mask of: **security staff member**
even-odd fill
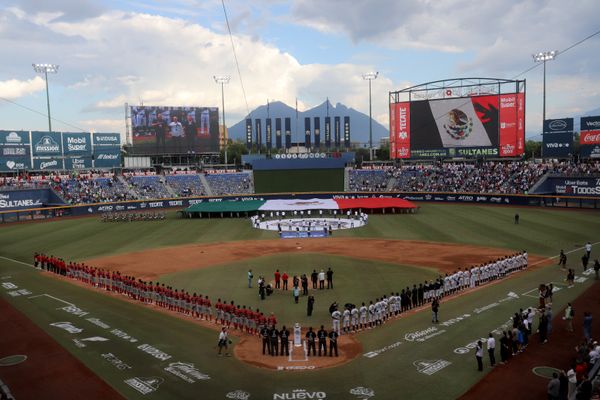
[[[329,334],[330,344],[329,354],[330,358],[332,356],[334,351],[335,351],[335,356],[338,357],[338,353],[337,340],[339,335],[336,331],[332,330]]]
[[[262,350],[262,354],[265,355],[265,350],[269,355],[271,354],[270,339],[270,334],[269,330],[265,324],[260,330],[260,334],[262,338],[262,343],[263,345]]]
[[[321,325],[321,329],[317,332],[318,344],[318,355],[321,356],[321,350],[323,349],[324,356],[327,356],[327,351],[326,340],[328,336],[328,334],[323,325]]]
[[[316,335],[312,327],[309,327],[309,331],[306,333],[306,337],[308,344],[308,350],[307,355],[310,356],[311,348],[314,356],[316,356],[316,352],[315,343]]]
[[[280,332],[276,329],[275,325],[273,325],[271,330],[270,331],[270,335],[271,355],[273,356],[277,356],[279,352],[279,347],[278,345]]]
[[[285,350],[285,355],[289,357],[289,335],[290,333],[285,326],[283,326],[280,332],[281,344],[280,356],[284,354],[284,348]]]

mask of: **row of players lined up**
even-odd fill
[[[122,275],[117,271],[110,271],[89,266],[82,263],[67,262],[57,257],[34,253],[34,267],[73,279],[104,290],[125,295],[132,299],[147,304],[153,304],[159,307],[184,314],[194,318],[233,328],[245,333],[258,335],[261,327],[266,326],[274,326],[277,322],[275,315],[265,316],[258,308],[254,311],[249,307],[236,305],[234,301],[223,301],[219,298],[213,307],[209,297],[195,294],[190,294],[183,290],[174,289],[158,282],[146,282],[131,276]]]
[[[101,219],[102,222],[121,222],[144,221],[156,221],[165,220],[166,216],[166,212],[154,211],[149,211],[145,212],[107,212],[102,214]]]
[[[510,256],[506,256],[470,269],[460,270],[453,274],[440,277],[437,280],[418,285],[413,285],[412,289],[408,287],[400,292],[391,293],[389,297],[385,295],[371,302],[367,305],[364,301],[360,307],[353,304],[347,303],[342,311],[338,310],[337,303],[332,304],[329,310],[331,314],[333,330],[341,334],[372,328],[384,323],[387,319],[418,306],[431,302],[433,315],[432,322],[438,323],[437,314],[439,307],[439,301],[442,297],[495,280],[500,279],[515,271],[525,269],[528,264],[528,253],[524,251]]]

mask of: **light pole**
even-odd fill
[[[372,130],[372,105],[371,84],[372,80],[375,80],[378,76],[378,72],[370,72],[362,75],[364,80],[368,80],[369,84],[369,148],[370,160],[372,161],[374,157],[373,156]]]
[[[227,131],[225,121],[225,113],[224,90],[224,85],[229,83],[231,76],[213,76],[215,82],[221,85],[222,93],[222,111],[223,133],[223,137],[225,141],[224,152],[225,164],[227,167],[228,161],[228,151],[227,146],[228,148]]]
[[[542,62],[543,64],[543,123],[546,118],[546,62],[554,59],[557,55],[559,51],[547,51],[538,53],[532,55],[535,63]]]
[[[47,99],[48,121],[49,127],[49,131],[52,132],[51,121],[50,103],[49,98],[48,75],[48,73],[57,73],[58,71],[59,65],[53,64],[32,64],[35,72],[44,74],[46,87]]]

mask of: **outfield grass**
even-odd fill
[[[346,303],[360,304],[385,295],[389,296],[391,291],[399,291],[409,285],[437,278],[437,270],[361,260],[324,254],[281,254],[261,257],[211,268],[183,272],[161,276],[159,281],[168,285],[209,296],[214,301],[218,298],[225,300],[235,300],[236,304],[249,306],[254,309],[259,308],[264,312],[274,312],[279,318],[279,322],[289,325],[298,321],[303,326],[318,326],[322,324],[330,325],[330,318],[328,312],[329,305],[335,301],[342,305]],[[275,290],[272,296],[268,297],[262,302],[259,297],[256,282],[257,276],[265,276],[268,283],[272,280],[274,272],[278,267],[281,272],[287,272],[290,277],[289,288],[293,287],[291,277],[305,273],[309,279],[309,294],[315,296],[315,307],[312,317],[307,317],[306,308],[307,296],[301,296],[299,304],[295,304],[291,290]],[[331,267],[334,272],[334,290],[313,290],[309,275],[315,268],[318,272],[322,268]],[[248,288],[246,276],[249,268],[252,268],[255,279],[253,289]]]
[[[600,217],[596,211],[584,211],[483,206],[422,204],[418,215],[371,215],[368,225],[362,228],[335,232],[335,237],[374,237],[391,239],[465,243],[518,250],[525,248],[531,253],[543,255],[555,255],[562,248],[569,250],[599,236],[600,228]],[[29,262],[34,251],[40,251],[74,259],[82,259],[180,244],[257,239],[277,239],[277,233],[252,229],[247,219],[180,219],[175,212],[169,212],[167,222],[102,223],[97,217],[69,220],[59,220],[45,223],[12,225],[0,227],[0,252],[9,257]],[[521,224],[514,225],[513,216],[516,211],[521,215]]]
[[[216,332],[177,318],[153,311],[151,307],[128,303],[51,277],[3,257],[0,261],[0,281],[31,291],[29,295],[11,296],[11,290],[0,286],[0,295],[24,313],[68,350],[127,398],[151,398],[172,399],[187,398],[224,399],[229,392],[239,389],[249,393],[252,399],[273,399],[275,394],[289,394],[298,389],[325,393],[327,399],[355,399],[348,390],[360,386],[374,389],[376,399],[412,398],[416,399],[455,398],[484,376],[476,370],[473,353],[459,354],[454,351],[502,325],[516,310],[536,304],[535,289],[540,282],[555,282],[561,289],[554,297],[555,312],[591,285],[589,278],[569,289],[563,286],[564,273],[554,265],[526,272],[492,286],[449,301],[443,301],[440,313],[442,324],[430,331],[438,335],[417,342],[411,334],[431,328],[429,311],[410,315],[358,336],[365,353],[375,357],[360,356],[352,362],[333,369],[300,372],[280,372],[256,368],[232,358],[216,358]],[[425,240],[475,244],[518,250],[525,248],[531,253],[554,257],[562,247],[568,251],[589,241],[600,242],[600,220],[598,212],[519,208],[462,206],[425,204],[417,215],[371,216],[366,227],[334,234],[346,236]],[[82,259],[177,244],[276,238],[274,233],[253,230],[246,220],[179,220],[171,213],[166,223],[152,222],[102,224],[97,218],[66,220],[37,224],[0,226],[0,256],[30,262],[33,251],[44,251],[69,259]],[[315,265],[334,264],[336,290],[317,294],[317,309],[335,298],[347,295],[350,300],[382,291],[387,292],[396,285],[398,291],[417,275],[428,273],[416,269],[315,254],[259,257],[251,262],[256,276],[260,271],[272,277],[273,265],[281,262],[291,266],[291,272],[310,271]],[[196,288],[217,297],[220,290],[239,301],[258,295],[245,288],[246,263],[235,263],[221,267],[172,275],[166,278],[182,287]],[[198,370],[209,375],[210,379],[188,383],[164,370],[171,362],[194,363]],[[159,377],[163,381],[155,393],[141,395],[123,382],[131,377]],[[452,364],[430,375],[419,372],[414,364],[423,361],[444,360]],[[172,357],[162,362],[137,348],[144,344],[152,345]],[[58,321],[68,321],[85,330],[80,334],[72,334],[48,324]],[[132,368],[119,371],[100,356],[110,352]],[[108,342],[91,342],[84,348],[75,347],[73,339],[95,336],[110,338]],[[135,343],[120,339],[110,332],[115,327],[137,338]],[[78,317],[64,310],[66,301],[89,313]],[[266,300],[279,307],[289,307],[291,296]],[[579,250],[569,255],[568,264],[579,270]],[[107,330],[89,322],[90,317],[98,318],[110,326]],[[521,225],[512,224],[515,211],[521,215]],[[302,319],[304,308],[292,311]],[[596,244],[591,257],[600,253]],[[450,323],[455,317],[464,317],[461,321]],[[510,291],[519,297],[508,297]]]

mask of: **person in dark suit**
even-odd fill
[[[313,309],[314,307],[314,303],[315,301],[314,296],[310,295],[312,296],[308,296],[307,305],[307,316],[312,316]]]
[[[330,267],[327,271],[326,273],[327,279],[327,289],[333,289],[333,272]]]
[[[337,340],[339,336],[337,332],[333,329],[328,335],[330,340],[329,357],[333,356],[334,351],[335,352],[335,356],[338,357],[338,353]]]
[[[270,337],[271,355],[274,356],[278,355],[279,351],[279,340],[280,332],[276,329],[275,325],[273,325],[270,331]]]
[[[306,332],[306,337],[308,345],[308,349],[307,354],[309,357],[312,348],[313,356],[316,356],[316,348],[315,343],[316,335],[312,327],[309,327],[309,329],[307,333]]]
[[[188,114],[186,120],[183,125],[185,138],[186,142],[186,151],[189,153],[194,152],[195,148],[195,139],[197,132],[197,125],[193,118],[193,116]]]
[[[284,349],[285,351],[285,355],[289,357],[289,337],[290,333],[288,329],[284,325],[280,331],[279,333],[280,335],[281,344],[280,351],[280,355],[284,355]]]
[[[262,345],[263,343],[262,349],[262,353],[263,355],[267,354],[271,355],[270,336],[270,332],[266,325],[262,327],[260,331],[260,335],[262,339]]]
[[[313,273],[311,275],[312,287],[313,289],[317,289],[318,274],[315,269],[314,271],[313,269]]]
[[[157,152],[164,152],[165,150],[166,131],[168,126],[166,121],[164,121],[162,113],[157,111],[157,118],[152,124],[154,130],[156,141]]]
[[[321,350],[323,350],[323,355],[327,357],[327,344],[326,342],[328,335],[327,331],[325,330],[323,325],[321,325],[321,329],[317,332],[318,344],[318,355],[321,356]]]

